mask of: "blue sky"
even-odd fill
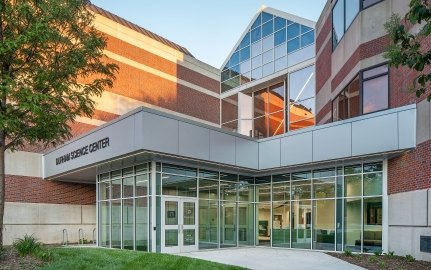
[[[259,8],[264,5],[274,8],[315,21],[317,20],[327,0],[215,0],[211,1],[199,0],[123,0],[119,1],[107,0],[92,0],[92,3],[181,45],[187,48],[197,59],[219,68],[224,61]]]

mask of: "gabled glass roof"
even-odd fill
[[[221,92],[225,92],[236,87],[272,74],[288,67],[288,55],[298,51],[313,44],[315,40],[314,29],[310,27],[285,17],[275,15],[265,10],[261,11],[248,29],[244,33],[242,39],[231,54],[222,69],[221,78]]]

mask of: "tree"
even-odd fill
[[[385,25],[386,30],[391,40],[391,44],[386,51],[385,56],[389,61],[391,66],[399,67],[400,66],[407,66],[419,73],[413,82],[412,89],[416,94],[417,98],[428,93],[427,100],[431,101],[431,93],[427,92],[430,88],[431,76],[429,69],[431,62],[431,52],[430,48],[425,48],[425,42],[421,42],[431,34],[431,1],[425,0],[410,0],[408,13],[405,16],[403,21],[399,15],[394,14],[391,18]],[[411,26],[416,26],[420,29],[415,33],[410,33]]]
[[[93,24],[94,16],[88,8],[91,4],[89,0],[0,0],[0,248],[3,243],[3,222],[5,199],[5,151],[18,149],[28,144],[54,145],[71,137],[71,130],[68,123],[73,122],[76,116],[81,115],[91,117],[95,104],[92,98],[101,95],[105,87],[112,87],[118,67],[116,65],[103,60],[106,41],[102,34],[96,30]]]

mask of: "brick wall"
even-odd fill
[[[399,157],[389,160],[388,165],[388,193],[391,194],[431,188],[431,141],[428,141],[417,146],[417,148],[408,152],[404,153]]]
[[[6,185],[5,191],[6,193],[6,202],[44,203],[57,204],[89,205],[96,203],[96,185],[71,183],[53,181],[49,181],[39,178],[22,176],[6,175],[5,181]]]

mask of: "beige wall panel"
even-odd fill
[[[84,231],[84,239],[93,240],[93,231],[96,226],[96,205],[87,205],[83,206],[79,205],[40,204],[6,202],[5,206],[4,233],[4,245],[10,245],[17,238],[22,237],[26,234],[30,235],[34,234],[38,239],[44,243],[61,243],[62,239],[62,230],[67,229],[69,240],[71,242],[78,242],[78,231],[81,227]]]
[[[5,173],[11,175],[25,176],[34,177],[42,177],[42,154],[20,151],[12,152],[8,150],[5,154]]]
[[[389,195],[389,226],[393,225],[398,226],[428,226],[427,197],[428,190],[416,190],[418,191],[407,192]]]

